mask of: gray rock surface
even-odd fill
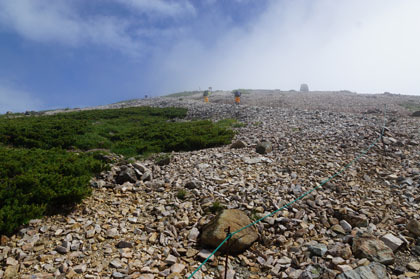
[[[356,257],[361,258],[366,258],[372,261],[376,261],[380,263],[388,265],[393,263],[395,259],[392,249],[385,245],[384,242],[378,239],[372,235],[368,233],[363,233],[365,234],[358,235],[354,238],[352,247],[353,253]]]
[[[381,143],[376,145],[356,163],[317,190],[292,205],[257,224],[260,237],[252,246],[229,260],[229,270],[235,271],[235,278],[311,278],[331,278],[369,264],[370,259],[356,257],[350,248],[356,234],[370,232],[376,239],[390,233],[405,242],[395,253],[395,263],[386,267],[388,274],[394,274],[396,268],[401,266],[400,277],[406,272],[419,273],[406,267],[408,263],[416,263],[420,254],[420,243],[407,226],[410,220],[420,220],[420,164],[418,118],[410,117],[412,112],[400,105],[418,97],[412,96],[355,94],[350,92],[316,92],[252,91],[243,93],[240,105],[234,105],[230,92],[214,92],[209,103],[203,105],[202,96],[183,98],[160,98],[125,102],[102,107],[107,108],[147,105],[158,107],[176,106],[189,108],[187,119],[205,118],[216,121],[225,118],[235,118],[244,125],[234,128],[236,134],[233,142],[241,140],[248,148],[234,149],[229,145],[205,150],[171,153],[171,164],[160,166],[152,159],[146,159],[128,164],[111,164],[110,169],[92,180],[92,194],[67,215],[50,216],[32,221],[11,237],[0,236],[0,272],[16,270],[18,278],[125,278],[187,278],[210,253],[199,242],[199,231],[215,217],[212,209],[217,201],[224,208],[241,210],[253,220],[266,215],[293,201],[350,162],[377,138],[382,122],[382,106],[387,103],[388,111],[385,151]],[[219,277],[223,258],[216,254],[194,278],[209,279]],[[269,154],[261,155],[251,150],[262,138],[276,146]],[[135,172],[136,181],[117,184],[116,179],[124,166]],[[316,243],[325,245],[328,250],[323,256],[313,256],[307,247]],[[128,241],[133,247],[117,248],[121,241]],[[184,186],[192,180],[201,182],[190,189]],[[165,262],[170,254],[178,261],[171,265]],[[184,200],[176,197],[180,190],[186,191]],[[62,254],[54,250],[61,245],[67,252]],[[335,232],[340,224],[346,234]],[[119,156],[111,155],[114,159],[123,160]]]
[[[337,279],[385,279],[389,278],[386,271],[386,267],[384,265],[377,263],[371,263],[370,265],[366,266],[362,266],[357,268],[353,270],[347,271],[337,276]]]
[[[260,154],[266,154],[271,152],[272,150],[272,145],[271,143],[267,141],[263,141],[263,142],[257,144],[256,148],[256,152]]]

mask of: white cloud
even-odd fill
[[[127,30],[129,23],[122,19],[116,17],[92,15],[86,18],[82,18],[74,5],[74,2],[58,0],[54,1],[44,0],[0,0],[0,24],[5,28],[11,28],[22,36],[28,39],[40,42],[58,42],[65,45],[78,46],[88,43],[103,45],[131,54],[138,54],[141,50],[141,43],[130,36]]]
[[[9,84],[5,83],[0,83],[0,113],[6,113],[7,111],[18,112],[23,112],[27,110],[38,110],[42,108],[42,103],[38,98],[34,97],[29,93],[25,91],[15,88]]]
[[[253,88],[266,88],[297,89],[300,83],[305,82],[309,83],[311,89],[328,90],[347,89],[360,92],[378,92],[389,91],[397,93],[420,94],[420,80],[418,76],[420,69],[420,37],[416,35],[420,27],[420,1],[412,0],[389,1],[381,0],[365,0],[346,1],[324,0],[314,1],[299,0],[295,1],[272,1],[264,14],[247,30],[235,29],[229,30],[215,39],[211,46],[202,44],[192,38],[178,42],[168,54],[163,56],[159,62],[168,81],[161,91],[171,91],[181,89],[192,89],[211,85],[215,88],[231,89],[240,87]]]
[[[166,0],[114,0],[121,4],[145,13],[148,12],[154,12],[160,14],[164,16],[177,16],[186,14],[190,14],[194,15],[196,11],[192,4],[188,1],[184,0],[170,1]]]

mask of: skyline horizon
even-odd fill
[[[417,76],[420,71],[420,37],[414,35],[420,26],[420,1],[412,0],[355,0],[351,2],[328,0],[233,0],[229,1],[213,0],[194,1],[190,0],[93,0],[89,1],[71,0],[0,0],[0,60],[4,66],[0,68],[0,111],[38,110],[53,107],[82,107],[106,104],[147,95],[160,96],[174,92],[195,90],[204,85],[231,90],[239,86],[246,88],[298,88],[304,81],[312,89],[332,91],[341,90],[371,94],[386,92],[415,96],[420,94],[420,81]]]

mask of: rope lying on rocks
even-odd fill
[[[302,199],[328,182],[345,171],[362,157],[380,140],[383,138],[386,125],[386,103],[384,109],[384,122],[381,131],[380,135],[376,139],[376,140],[369,145],[367,149],[364,150],[354,159],[337,172],[325,180],[324,180],[317,186],[301,195],[301,196],[283,206],[278,209],[247,225],[233,232],[228,234],[227,236],[219,245],[199,266],[188,278],[189,279],[193,278],[193,277],[202,267],[220,248],[223,244],[236,234],[260,222],[268,217],[270,217],[293,204]]]

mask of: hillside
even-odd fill
[[[155,158],[115,164],[92,180],[92,194],[68,214],[35,219],[11,237],[2,236],[0,246],[0,278],[13,275],[19,278],[187,278],[210,253],[211,249],[200,244],[200,230],[222,209],[239,209],[255,220],[285,206],[338,172],[374,144],[366,154],[317,190],[255,225],[259,239],[243,253],[229,256],[229,278],[357,278],[361,271],[370,272],[370,278],[416,278],[420,276],[420,118],[410,116],[420,105],[420,97],[388,94],[368,95],[345,92],[297,92],[248,90],[241,98],[241,105],[234,105],[231,92],[214,92],[205,104],[200,93],[122,102],[93,109],[146,106],[161,107],[182,107],[188,109],[186,119],[237,119],[234,142],[243,141],[245,148],[233,148],[229,145],[194,151],[171,152],[169,164],[158,164]],[[224,256],[217,254],[193,276],[199,278],[223,278]],[[265,154],[256,153],[256,145],[263,140],[272,143],[272,151]],[[368,239],[367,251],[355,246]],[[376,141],[380,136],[385,121],[386,125],[383,140]]]

